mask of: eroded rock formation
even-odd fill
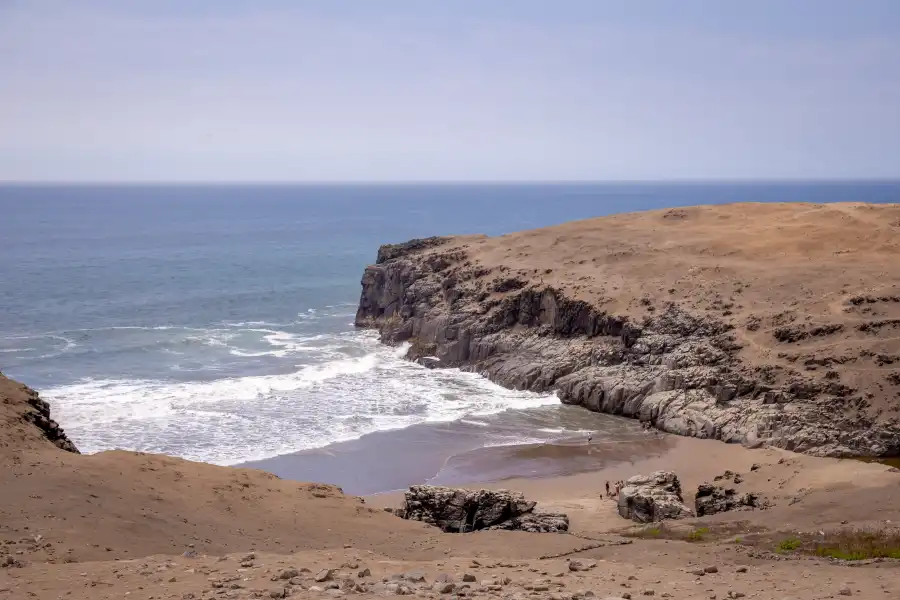
[[[701,516],[736,510],[742,510],[766,507],[766,501],[761,498],[759,494],[751,493],[739,494],[735,489],[704,483],[699,486],[695,500],[696,515]]]
[[[568,518],[565,514],[537,511],[535,502],[526,500],[522,493],[503,490],[469,490],[427,485],[413,486],[406,492],[403,507],[395,513],[405,519],[421,521],[440,528],[446,532],[468,532],[485,529],[517,530],[535,532],[556,532],[568,530]]]
[[[679,479],[674,473],[666,471],[658,471],[650,475],[639,475],[629,478],[625,483],[625,487],[619,491],[618,504],[618,511],[621,517],[640,523],[646,523],[687,518],[694,516],[692,511],[684,504]]]

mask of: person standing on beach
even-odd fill
[[[606,495],[608,497],[610,497],[610,485],[608,479],[605,483]]]

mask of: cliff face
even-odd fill
[[[862,305],[900,311],[900,297],[884,292],[885,267],[894,284],[900,280],[900,256],[896,243],[871,254],[867,269],[838,264],[845,279],[856,279],[854,291],[826,278],[835,268],[833,249],[817,245],[841,227],[840,247],[855,224],[833,213],[857,206],[774,205],[778,213],[748,224],[743,218],[744,205],[672,211],[606,218],[498,238],[438,238],[382,247],[377,264],[365,269],[356,326],[378,328],[385,343],[412,342],[409,359],[427,359],[428,365],[473,370],[504,386],[542,392],[555,390],[562,401],[592,410],[641,419],[671,433],[754,445],[767,445],[824,456],[900,455],[900,377],[892,369],[900,320],[859,314]],[[765,256],[747,255],[742,235],[733,235],[722,218],[743,229],[756,227],[755,244],[768,240],[785,259],[782,265],[768,263]],[[886,239],[900,232],[900,210],[894,205],[888,214],[869,214],[857,232],[871,243],[880,241],[869,228],[883,219]],[[809,233],[799,248],[790,228],[782,229],[787,214]],[[700,232],[718,225],[721,230],[700,248],[685,219]],[[697,270],[713,271],[698,281]]]
[[[79,453],[76,447],[66,435],[64,431],[50,416],[50,405],[40,398],[37,392],[29,387],[9,379],[0,373],[0,443],[0,450],[11,451],[44,447],[48,442],[65,451]]]

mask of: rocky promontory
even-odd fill
[[[456,367],[480,373],[505,387],[557,393],[562,402],[602,412],[636,418],[670,433],[758,446],[765,445],[822,456],[897,456],[900,448],[900,205],[790,203],[704,206],[617,215],[491,238],[476,236],[419,239],[380,248],[376,263],[365,270],[356,325],[378,330],[385,344],[411,343],[408,357],[434,367]]]

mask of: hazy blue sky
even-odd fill
[[[501,180],[900,177],[900,0],[319,0],[144,0],[0,0],[0,180]]]

